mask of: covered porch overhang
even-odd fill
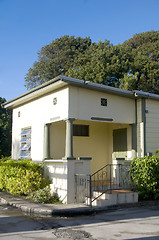
[[[72,119],[63,120],[50,123],[45,125],[44,155],[45,169],[46,173],[52,180],[52,190],[57,192],[63,202],[69,203],[76,202],[77,195],[76,176],[89,176],[107,164],[116,164],[131,160],[136,156],[135,141],[135,125],[127,123],[116,123],[93,120],[90,121],[86,120],[78,120],[71,118]],[[118,141],[124,143],[124,141],[120,140],[120,133],[125,133],[125,138],[125,145],[118,148]],[[117,136],[116,141],[113,139]]]
[[[136,124],[124,123],[117,123],[98,120],[79,120],[71,118],[70,119],[58,121],[51,123],[46,124],[44,128],[44,160],[69,160],[92,159],[91,164],[91,173],[92,173],[107,164],[113,163],[113,161],[132,160],[136,155]],[[121,134],[125,133],[125,139]],[[123,147],[122,144],[126,144]]]

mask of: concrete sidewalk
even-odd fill
[[[0,202],[11,206],[19,208],[22,211],[31,214],[39,215],[66,216],[70,216],[89,215],[98,212],[122,208],[136,207],[145,206],[150,206],[159,205],[159,201],[149,201],[134,203],[129,203],[125,204],[115,205],[104,207],[93,207],[87,206],[84,204],[43,204],[32,202],[21,197],[16,197],[8,193],[2,192],[0,192]]]
[[[11,206],[16,207],[20,209],[24,212],[31,214],[46,215],[66,216],[81,215],[90,214],[94,212],[95,210],[90,207],[83,204],[44,204],[32,202],[22,197],[16,197],[8,193],[2,192],[0,192],[0,202]]]

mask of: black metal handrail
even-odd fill
[[[130,165],[126,164],[108,164],[98,170],[89,177],[89,186],[90,200],[90,204],[92,207],[92,203],[99,198],[105,193],[109,191],[111,194],[112,192],[112,190],[118,190],[122,188],[123,189],[128,189],[132,188],[132,184],[131,179],[129,172]],[[93,191],[99,192],[99,194],[93,198]]]
[[[113,165],[122,165],[120,164],[108,164],[98,170],[92,174],[90,175],[93,176],[108,166]]]

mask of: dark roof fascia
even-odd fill
[[[126,90],[125,90],[118,88],[107,86],[102,84],[96,83],[89,81],[81,80],[77,79],[64,76],[60,76],[61,80],[65,81],[66,82],[71,84],[72,85],[81,86],[79,87],[89,88],[91,89],[105,92],[117,95],[126,96],[124,97],[134,98],[134,96],[133,92]]]
[[[78,85],[82,87],[88,88],[100,91],[103,91],[109,93],[123,96],[131,98],[147,98],[157,100],[159,100],[159,95],[150,93],[137,90],[131,91],[126,90],[109,86],[97,83],[96,83],[89,81],[81,80],[64,76],[60,76],[63,81],[66,81],[73,85]]]
[[[102,84],[96,83],[89,81],[82,80],[64,76],[60,75],[53,79],[28,91],[27,92],[20,95],[19,96],[8,101],[1,105],[4,107],[12,106],[14,103],[15,102],[19,101],[28,96],[34,94],[40,90],[43,91],[43,89],[48,88],[49,90],[49,86],[54,84],[58,82],[64,82],[68,84],[85,88],[108,93],[118,95],[125,97],[132,98],[149,98],[157,100],[159,100],[159,95],[155,94],[148,93],[136,90],[134,91],[130,91],[118,88],[107,86]]]
[[[79,86],[85,88],[106,92],[113,94],[119,95],[127,97],[134,98],[134,94],[130,91],[125,90],[117,88],[104,85],[101,84],[88,81],[82,80],[77,79],[60,75],[51,80],[30,90],[25,93],[22,94],[17,97],[12,99],[8,101],[3,104],[3,107],[11,106],[14,102],[20,101],[21,99],[37,92],[40,90],[45,89],[43,88],[48,87],[53,84],[59,81],[61,81],[71,85]]]
[[[146,92],[135,90],[134,93],[135,97],[144,98],[148,99],[159,100],[159,95]]]
[[[42,89],[60,80],[60,77],[58,76],[53,79],[47,82],[32,89],[12,99],[2,104],[3,107],[5,107],[5,106],[14,102],[21,99],[21,98],[26,97],[26,96],[36,92],[37,91]]]

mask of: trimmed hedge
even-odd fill
[[[139,194],[139,199],[142,200],[155,200],[159,199],[159,158],[158,151],[156,151],[156,155],[154,155],[151,157],[146,156],[142,158],[136,158],[132,161],[130,170],[133,181],[135,182],[137,186],[137,190]]]
[[[14,195],[25,195],[25,196],[33,192],[44,188],[50,184],[49,180],[44,178],[43,169],[42,165],[40,164],[34,163],[33,161],[29,160],[18,160],[20,161],[11,160],[11,158],[2,158],[4,159],[0,159],[0,188],[2,191],[6,191]]]

